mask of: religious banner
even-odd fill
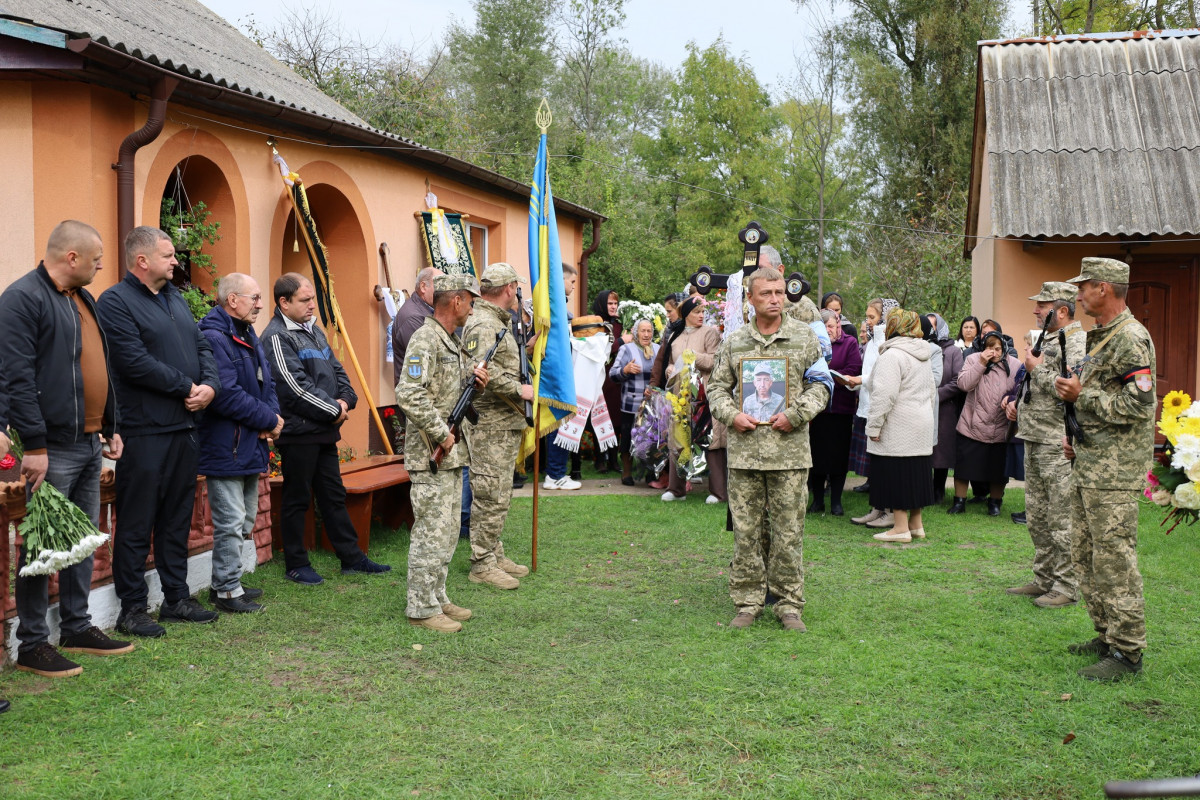
[[[430,266],[448,275],[466,274],[473,277],[477,276],[469,239],[463,223],[461,214],[444,212],[436,208],[421,212],[420,224],[428,262]]]

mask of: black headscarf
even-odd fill
[[[605,322],[612,323],[616,321],[617,317],[609,314],[607,304],[610,295],[615,294],[615,290],[603,290],[597,295],[592,304],[592,313],[601,317]]]
[[[987,347],[990,339],[994,338],[1000,342],[1002,354],[1000,361],[996,362],[988,362],[984,370],[985,374],[998,364],[1007,375],[1011,375],[1008,363],[1008,345],[1005,341],[1006,337],[998,331],[990,331],[984,334],[980,340],[981,344],[980,353]]]
[[[936,331],[926,315],[921,313],[919,317],[922,333],[922,338],[927,341],[934,342],[936,341]]]
[[[840,294],[836,292],[828,292],[822,296],[820,306],[821,309],[827,308],[830,299],[835,298],[844,306],[844,300]]]

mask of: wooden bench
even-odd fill
[[[342,481],[346,491],[346,509],[357,534],[359,547],[366,554],[369,548],[371,521],[378,518],[385,526],[395,528],[404,525],[411,527],[413,519],[409,490],[410,477],[403,463],[403,457],[382,455],[359,459],[341,464]],[[282,490],[282,477],[271,478],[271,496],[272,545],[277,551],[283,548],[281,530]],[[317,547],[314,511],[315,497],[306,514],[304,537],[304,548],[311,550]],[[327,537],[321,536],[320,545],[323,549],[332,550]]]

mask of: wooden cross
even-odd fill
[[[770,236],[756,221],[752,221],[738,233],[738,239],[743,245],[743,260],[741,270],[743,274],[743,281],[758,268],[760,247],[768,242]],[[700,294],[707,295],[709,291],[727,289],[730,274],[715,273],[709,265],[702,265],[689,279],[690,283],[695,286]],[[789,301],[796,302],[804,295],[811,290],[811,286],[802,273],[794,272],[787,277],[785,290]]]

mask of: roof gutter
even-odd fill
[[[117,173],[118,235],[118,276],[123,279],[125,271],[125,236],[134,229],[135,155],[137,150],[156,139],[164,125],[168,99],[179,83],[177,79],[161,75],[155,82],[152,91],[148,117],[143,127],[125,137],[119,149],[118,161],[111,166]]]

